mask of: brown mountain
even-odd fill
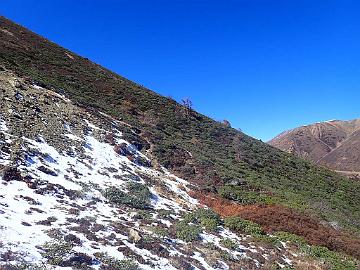
[[[360,119],[345,121],[335,120],[312,124],[296,128],[282,133],[270,141],[269,144],[282,150],[294,154],[318,164],[323,165],[334,170],[350,175],[360,175]]]

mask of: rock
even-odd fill
[[[131,240],[131,241],[136,243],[140,241],[142,239],[139,233],[137,233],[139,232],[131,228],[129,231],[129,240]]]

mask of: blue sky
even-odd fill
[[[284,130],[308,123],[332,119],[350,119],[359,117],[360,83],[360,1],[281,0],[249,0],[227,1],[195,0],[189,1],[167,0],[129,1],[35,0],[1,0],[0,13],[57,43],[161,94],[180,100],[185,97],[190,97],[196,110],[217,120],[228,119],[232,125],[255,137],[266,141]]]

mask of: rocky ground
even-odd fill
[[[131,127],[100,112],[77,106],[65,97],[26,79],[20,78],[5,70],[0,73],[0,259],[1,269],[276,269],[296,266],[302,269],[323,269],[321,263],[309,263],[298,250],[286,243],[275,245],[257,240],[248,234],[235,233],[224,227],[222,219],[188,195],[189,191],[197,189],[184,180],[173,175],[153,162],[150,155],[141,152],[141,143],[129,143],[123,134],[124,130],[131,131]]]

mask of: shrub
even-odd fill
[[[213,251],[218,249],[218,248],[214,243],[210,242],[206,243],[204,245],[207,249],[212,250],[213,250]]]
[[[357,269],[356,264],[353,260],[348,258],[341,254],[330,250],[326,247],[313,245],[309,245],[303,237],[291,233],[285,232],[278,232],[274,234],[276,240],[278,241],[289,242],[297,245],[300,249],[303,252],[307,255],[322,260],[326,263],[328,267],[327,269],[338,270],[353,270]]]
[[[308,246],[303,248],[307,254],[313,257],[324,260],[325,262],[329,267],[329,269],[336,270],[354,270],[358,269],[356,263],[350,259],[347,258],[337,252],[331,251],[328,248],[319,246]]]
[[[43,247],[45,251],[43,255],[48,261],[49,264],[56,265],[60,265],[67,259],[71,256],[72,252],[73,245],[70,243],[62,241],[52,241],[50,242],[46,242],[43,246]]]
[[[137,264],[137,263],[132,260],[129,259],[119,260],[115,258],[110,256],[106,253],[98,253],[95,255],[102,264],[104,264],[100,269],[105,269],[124,270],[138,270],[140,269]]]
[[[191,242],[199,239],[201,231],[201,230],[198,225],[192,225],[183,220],[183,221],[178,222],[176,225],[176,237],[186,242]]]
[[[154,227],[152,230],[152,232],[161,238],[165,238],[169,236],[169,231],[167,229],[159,227]]]
[[[184,222],[198,224],[196,225],[201,225],[203,228],[204,226],[206,230],[212,231],[216,231],[218,226],[221,225],[221,220],[218,214],[217,214],[213,211],[214,210],[201,208],[186,214],[183,218]]]
[[[5,264],[4,267],[4,269],[8,269],[25,270],[46,270],[48,269],[44,263],[37,264],[25,262],[21,262],[14,265],[12,265],[7,268]]]
[[[266,194],[253,191],[246,190],[242,187],[231,185],[225,185],[218,190],[219,195],[224,198],[227,199],[233,200],[245,205],[258,203],[273,204],[276,202],[276,199]]]
[[[201,226],[205,228],[205,230],[210,231],[215,231],[217,230],[219,225],[220,225],[218,221],[215,219],[207,218],[203,218],[200,223]]]
[[[129,182],[127,186],[128,189],[130,194],[135,197],[144,202],[148,204],[150,204],[150,200],[152,195],[148,187],[142,184],[133,182]]]
[[[225,261],[235,261],[235,257],[233,256],[229,253],[226,251],[222,250],[220,251],[219,251],[221,259]]]
[[[149,211],[143,210],[139,210],[134,217],[134,218],[139,219],[151,220],[152,219],[152,215]]]
[[[158,217],[164,219],[172,218],[171,217],[172,211],[161,209],[159,210],[158,211]]]
[[[284,242],[289,242],[295,244],[300,247],[303,246],[307,245],[307,244],[306,240],[302,237],[288,232],[276,232],[274,235],[277,240]]]
[[[231,230],[247,234],[253,235],[260,235],[264,234],[264,233],[259,225],[251,221],[243,219],[239,217],[227,217],[229,218],[225,218],[224,222],[225,226],[229,228]]]
[[[220,244],[221,244],[226,248],[233,250],[237,249],[238,245],[235,242],[228,238],[223,238],[225,239],[221,239]]]
[[[255,234],[257,235],[253,235],[253,237],[254,239],[263,243],[267,243],[272,245],[275,246],[279,246],[280,242],[279,241],[276,237],[273,237],[269,235],[263,234]]]
[[[144,243],[152,243],[156,241],[156,240],[158,240],[153,237],[149,235],[143,235],[141,239],[141,242]]]
[[[127,187],[128,189],[128,193],[123,192],[122,190],[116,187],[111,187],[106,189],[103,193],[105,198],[107,198],[111,203],[128,205],[128,206],[139,209],[150,209],[150,203],[151,193],[148,188],[144,185],[137,183],[130,182]]]

